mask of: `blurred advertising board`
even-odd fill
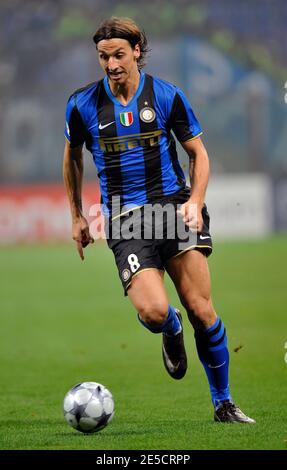
[[[274,208],[275,228],[277,232],[287,232],[287,177],[278,181],[274,181]]]
[[[210,180],[206,197],[209,212],[211,216],[211,233],[216,237],[223,239],[259,238],[269,235],[273,230],[273,203],[272,184],[270,178],[263,174],[257,174],[228,174],[214,177]]]
[[[4,245],[25,242],[30,243],[64,241],[71,239],[71,219],[67,197],[63,185],[59,184],[43,184],[45,185],[17,186],[4,186],[0,187],[0,244]],[[85,184],[83,194],[83,205],[85,210],[100,201],[100,195],[98,182]]]
[[[71,219],[67,197],[63,185],[59,184],[44,184],[46,185],[16,186],[0,186],[0,244],[5,245],[20,243],[26,243],[61,242],[71,240]],[[261,238],[273,232],[273,195],[271,182],[268,177],[258,174],[244,174],[242,175],[225,175],[213,177],[209,184],[207,195],[207,204],[211,219],[211,232],[215,238],[222,239]],[[83,200],[83,210],[89,221],[92,234],[96,239],[103,238],[103,221],[100,211],[100,193],[98,183],[84,183]],[[287,183],[285,183],[284,190],[286,205],[287,203]]]

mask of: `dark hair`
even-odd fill
[[[141,69],[145,64],[144,60],[147,52],[149,51],[147,41],[146,35],[145,34],[132,19],[123,17],[112,17],[101,23],[101,24],[96,32],[93,37],[93,41],[94,41],[96,45],[102,40],[107,39],[117,38],[126,39],[130,44],[133,50],[138,43],[140,49],[140,56],[137,60],[138,64],[138,68]]]

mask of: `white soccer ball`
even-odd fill
[[[94,382],[84,382],[76,385],[66,394],[63,405],[64,411],[64,416],[69,425],[81,432],[86,433],[93,433],[102,430],[112,420],[114,413],[114,403],[113,396],[107,388],[101,384]]]

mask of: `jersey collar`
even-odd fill
[[[113,94],[110,89],[107,75],[104,79],[104,84],[105,90],[110,99],[117,105],[120,106],[125,107],[130,106],[132,102],[138,98],[142,91],[144,85],[145,77],[145,73],[141,71],[140,72],[140,81],[137,90],[135,94],[132,98],[127,104],[128,105],[123,105]]]

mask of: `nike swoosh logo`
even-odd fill
[[[203,240],[212,238],[210,236],[206,236],[200,235],[200,239]]]
[[[174,365],[170,360],[167,354],[163,345],[162,346],[163,352],[166,362],[166,364],[171,372],[174,373],[178,368],[180,364],[180,362]]]
[[[222,364],[215,366],[213,366],[209,364],[208,365],[209,368],[213,368],[213,369],[222,367],[226,362],[225,360]]]
[[[113,122],[111,122],[107,124],[103,125],[100,123],[98,127],[99,127],[100,131],[101,130],[109,126],[115,122],[114,120]]]

